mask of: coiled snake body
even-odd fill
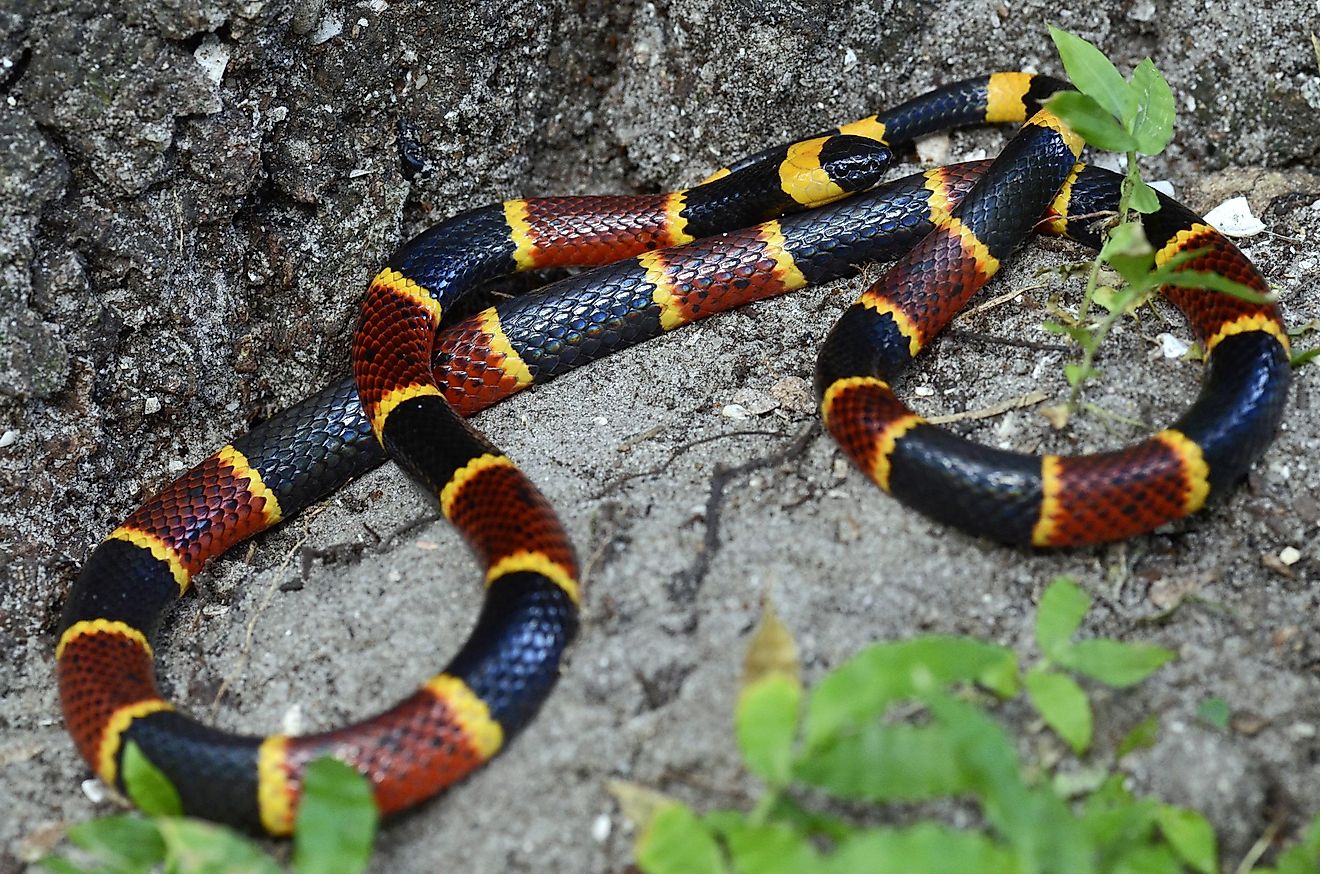
[[[1045,77],[1005,72],[959,82],[823,136],[758,153],[692,189],[663,195],[513,200],[454,216],[410,241],[372,281],[353,348],[353,375],[287,410],[210,456],[139,508],[93,551],[66,602],[56,656],[65,722],[80,752],[104,781],[121,786],[122,752],[131,741],[174,783],[189,813],[282,835],[290,832],[307,761],[332,753],[369,777],[382,812],[402,810],[458,781],[496,753],[531,719],[555,682],[560,656],[577,631],[578,580],[574,553],[552,510],[510,460],[464,423],[465,417],[527,387],[715,312],[856,272],[862,263],[902,256],[844,315],[821,351],[816,381],[825,423],[849,457],[880,486],[924,513],[970,532],[1015,544],[1068,546],[1132,536],[1186,515],[1237,480],[1270,441],[1281,417],[1288,381],[1287,339],[1275,307],[1205,291],[1169,287],[1164,295],[1186,314],[1209,359],[1196,404],[1174,424],[1133,448],[1077,458],[1022,455],[972,444],[925,422],[899,402],[888,384],[1033,228],[1098,246],[1095,227],[1073,218],[1115,209],[1121,178],[1077,163],[1081,142],[1038,103],[1063,84]],[[484,563],[488,593],[476,629],[448,666],[395,707],[352,726],[306,736],[243,736],[215,730],[180,712],[158,693],[151,647],[163,614],[210,557],[292,515],[385,459],[387,451],[432,493]],[[877,186],[892,148],[936,129],[978,122],[1026,122],[1021,132],[996,161],[952,166]],[[1214,270],[1264,292],[1264,280],[1234,245],[1177,203],[1164,199],[1144,227],[1162,262],[1192,252],[1183,269]],[[610,263],[449,325],[442,313],[475,284],[520,270]]]

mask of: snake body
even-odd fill
[[[371,780],[382,812],[402,810],[454,783],[495,754],[530,720],[553,685],[561,654],[576,633],[577,575],[571,547],[547,504],[510,461],[461,419],[531,385],[732,306],[856,273],[861,264],[909,253],[847,312],[824,345],[817,376],[826,424],[858,467],[905,502],[951,524],[1010,542],[1063,545],[1129,536],[1190,512],[1235,481],[1270,441],[1282,413],[1288,379],[1286,334],[1274,307],[1177,287],[1164,294],[1187,315],[1210,357],[1201,396],[1179,422],[1137,447],[1078,460],[1021,456],[975,446],[923,422],[895,398],[887,382],[930,339],[1032,228],[1098,244],[1094,228],[1075,218],[1114,208],[1120,177],[1075,163],[1080,143],[1037,104],[1062,84],[1044,77],[1009,72],[960,82],[825,135],[752,155],[695,188],[658,196],[517,199],[460,214],[415,237],[373,280],[354,345],[354,374],[267,421],[203,461],[139,508],[93,551],[67,599],[56,656],[65,722],[80,752],[103,780],[122,787],[122,755],[131,741],[176,785],[186,812],[276,834],[290,832],[307,761],[328,753],[352,763]],[[488,595],[476,628],[450,664],[399,705],[355,725],[303,737],[237,735],[213,729],[175,710],[155,685],[152,644],[164,613],[210,557],[292,515],[385,459],[387,451],[432,493],[484,562]],[[997,161],[942,168],[873,188],[894,146],[935,129],[983,121],[1028,123]],[[1163,261],[1195,251],[1185,268],[1216,270],[1263,291],[1265,282],[1237,249],[1187,210],[1165,198],[1145,229]],[[614,262],[443,326],[442,311],[483,280],[527,269]]]

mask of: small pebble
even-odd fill
[[[810,385],[805,379],[795,376],[788,376],[777,381],[770,387],[770,394],[780,402],[786,408],[800,412],[809,412],[815,410],[815,405]]]
[[[291,735],[301,734],[304,730],[304,720],[300,704],[295,703],[288,708],[283,715],[281,721],[281,729],[283,733]]]
[[[1157,336],[1163,356],[1167,359],[1180,359],[1190,350],[1190,343],[1169,333],[1161,333]]]
[[[212,83],[217,85],[221,82],[231,54],[229,47],[213,35],[208,35],[194,51],[194,58],[206,76]]]
[[[598,843],[604,843],[610,836],[612,829],[612,823],[608,814],[602,813],[595,818],[592,824],[591,831],[593,839]]]
[[[1205,214],[1205,220],[1219,231],[1231,237],[1249,237],[1261,233],[1267,227],[1252,213],[1246,198],[1240,196],[1229,199]]]
[[[923,385],[921,386],[917,386],[914,390],[914,394],[919,397],[930,397],[934,395],[935,391],[933,387]]]
[[[1300,560],[1302,556],[1299,550],[1292,546],[1288,546],[1281,550],[1279,554],[1279,559],[1284,565],[1289,566],[1296,564]]]
[[[153,396],[145,398],[144,403],[144,412],[147,414],[153,414],[158,412],[162,409],[162,405],[159,399]]]
[[[0,448],[6,448],[14,444],[17,440],[19,432],[17,430],[9,429],[3,432],[0,436]]]
[[[721,410],[721,414],[727,418],[737,421],[743,421],[750,418],[749,410],[738,404],[732,403],[724,406]]]
[[[915,146],[919,161],[924,165],[942,164],[947,163],[951,150],[951,140],[948,134],[942,133],[922,138],[916,141]]]
[[[82,791],[86,798],[94,804],[98,804],[105,800],[106,796],[106,790],[104,784],[98,779],[94,778],[90,778],[82,781],[80,785]]]

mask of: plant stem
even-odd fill
[[[1093,373],[1092,367],[1096,353],[1109,331],[1123,313],[1124,307],[1118,307],[1107,314],[1091,335],[1090,342],[1083,344],[1083,357],[1078,377],[1072,386],[1066,406],[1069,414],[1076,412],[1084,385]],[[1118,220],[1107,229],[1104,236],[1105,244],[1109,241],[1117,227],[1132,220],[1129,210],[1132,192],[1139,177],[1136,151],[1128,151],[1126,155],[1127,167],[1120,189],[1120,200],[1117,211]],[[1092,308],[1100,270],[1104,263],[1103,246],[1091,264],[1083,299],[1078,315],[1078,323],[1084,323],[1089,317]]]

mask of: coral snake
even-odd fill
[[[1118,203],[1121,177],[1076,163],[1082,142],[1038,104],[1063,83],[1027,73],[1001,73],[955,83],[834,132],[753,155],[692,189],[662,195],[515,199],[443,220],[404,246],[372,281],[353,346],[354,373],[226,445],[146,502],[94,549],[66,600],[55,658],[65,721],[80,753],[104,782],[121,787],[122,753],[131,741],[173,782],[188,813],[281,835],[291,830],[304,766],[314,757],[333,753],[368,776],[382,812],[402,810],[454,783],[495,754],[531,719],[555,681],[561,654],[576,632],[579,591],[573,550],[548,505],[514,465],[461,419],[527,387],[715,312],[854,273],[867,261],[901,259],[841,317],[821,350],[816,379],[825,424],[851,459],[882,488],[925,513],[972,533],[1015,544],[1066,546],[1129,537],[1190,513],[1237,480],[1269,443],[1280,420],[1289,378],[1287,338],[1276,308],[1212,292],[1170,287],[1163,295],[1185,314],[1209,358],[1201,391],[1191,410],[1155,436],[1122,451],[1080,457],[1030,456],[979,446],[926,423],[898,400],[887,383],[947,322],[1032,228],[1098,246],[1100,233],[1088,219]],[[211,557],[294,514],[385,459],[387,452],[430,490],[485,564],[488,593],[474,632],[446,668],[393,708],[352,726],[307,736],[241,736],[211,728],[180,712],[162,697],[155,682],[152,645],[164,612]],[[979,122],[1026,122],[997,160],[942,168],[877,186],[893,147],[935,130]],[[1265,292],[1263,278],[1233,244],[1178,204],[1164,197],[1144,226],[1162,264],[1181,254],[1183,269],[1213,270]],[[607,264],[447,325],[440,315],[463,293],[486,280],[523,269]]]

